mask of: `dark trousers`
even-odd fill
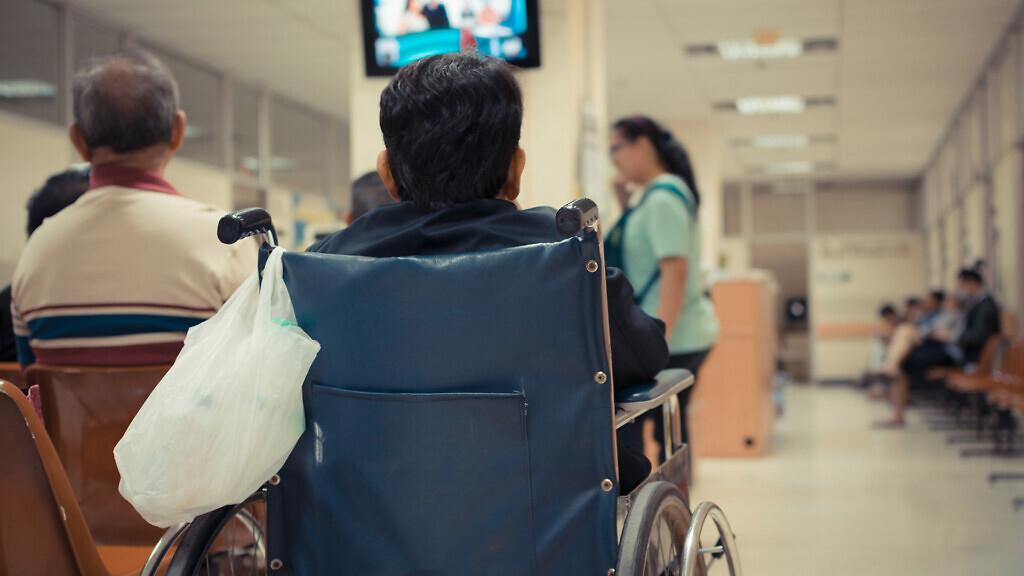
[[[946,351],[944,343],[934,340],[928,339],[911,351],[901,364],[901,368],[907,376],[911,388],[925,388],[931,384],[926,375],[932,368],[955,365],[954,361]]]
[[[708,350],[670,356],[667,368],[680,368],[688,370],[694,374],[695,384],[677,395],[679,403],[679,415],[681,427],[681,439],[683,443],[689,444],[689,440],[687,416],[687,405],[694,389],[699,381],[698,371],[710,352],[709,348]],[[625,444],[630,451],[643,454],[643,447],[642,428],[645,420],[652,420],[654,424],[654,431],[655,439],[660,443],[664,443],[664,420],[661,408],[655,408],[634,422],[625,426],[619,430],[618,441]]]

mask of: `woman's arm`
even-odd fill
[[[656,316],[664,321],[666,325],[665,333],[667,340],[672,338],[678,318],[683,309],[686,284],[688,273],[688,259],[683,257],[670,257],[659,260],[660,278],[660,289],[658,306]]]

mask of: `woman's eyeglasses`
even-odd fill
[[[614,156],[618,151],[632,143],[628,141],[622,141],[610,147],[610,155]]]

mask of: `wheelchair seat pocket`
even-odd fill
[[[532,574],[536,572],[527,436],[525,395],[521,392],[499,393],[378,393],[354,391],[313,384],[314,439],[318,473],[314,484],[321,506],[316,512],[321,533],[329,530],[336,545],[318,551],[321,570],[343,565],[349,574]]]

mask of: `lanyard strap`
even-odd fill
[[[640,201],[634,209],[640,206],[652,191],[659,189],[665,190],[673,193],[682,200],[688,212],[695,217],[689,197],[681,190],[672,184],[663,182],[656,184],[648,189],[644,194]],[[639,291],[635,293],[633,299],[635,303],[639,305],[654,286],[660,278],[660,266],[656,263],[655,270],[643,287]]]

